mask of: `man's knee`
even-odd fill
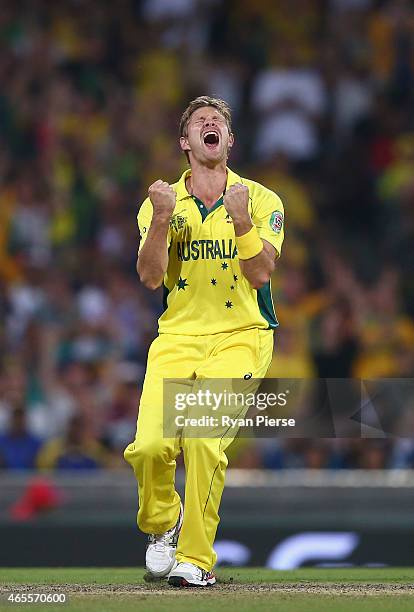
[[[170,446],[165,439],[161,438],[150,440],[137,438],[134,442],[128,445],[124,452],[124,459],[133,466],[145,461],[169,460],[172,454]]]

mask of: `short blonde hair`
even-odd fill
[[[229,105],[224,100],[207,96],[200,96],[191,101],[185,110],[181,118],[179,130],[180,137],[186,137],[188,132],[187,131],[188,124],[193,113],[200,108],[207,107],[213,107],[225,118],[229,132],[230,134],[232,130],[231,123],[231,111]]]

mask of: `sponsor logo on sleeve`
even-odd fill
[[[277,234],[278,234],[282,231],[284,220],[283,214],[279,211],[274,211],[271,215],[270,217],[269,224],[272,230]]]

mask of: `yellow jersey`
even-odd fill
[[[159,333],[186,335],[205,335],[257,328],[264,329],[275,328],[278,324],[273,305],[270,281],[258,290],[254,289],[241,272],[232,220],[223,205],[223,196],[209,209],[196,197],[189,194],[186,187],[186,179],[191,173],[190,169],[185,171],[177,183],[171,185],[177,194],[175,207],[170,221],[167,239],[169,251],[169,263],[164,279],[164,311],[159,320]],[[276,194],[258,183],[238,176],[228,168],[226,190],[235,183],[242,183],[249,188],[249,214],[261,238],[272,244],[280,257],[284,233],[284,211],[282,202]],[[152,217],[152,205],[148,197],[140,207],[137,218],[141,239],[140,250],[145,242]]]

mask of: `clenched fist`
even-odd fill
[[[249,190],[247,186],[240,183],[235,183],[227,189],[223,199],[223,204],[228,213],[232,217],[233,221],[238,218],[245,218],[248,216],[248,212]]]
[[[166,182],[161,180],[157,180],[148,188],[148,194],[153,207],[154,215],[165,217],[166,219],[170,219],[176,204],[176,194],[172,187]]]

